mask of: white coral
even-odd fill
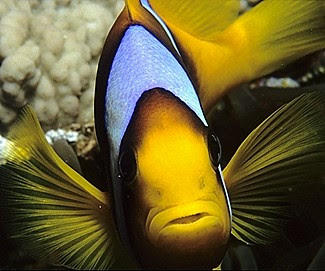
[[[115,18],[122,7],[124,1],[118,0],[53,0],[49,1],[37,0],[0,0],[0,111],[11,113],[0,118],[0,123],[5,124],[9,123],[13,120],[18,109],[28,102],[32,104],[41,122],[45,128],[63,126],[77,121],[81,123],[92,121],[93,117],[93,98],[95,77],[98,59],[107,34]]]

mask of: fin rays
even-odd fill
[[[239,1],[235,0],[220,1],[200,0],[185,1],[175,0],[171,0],[167,1],[163,0],[149,0],[148,2],[155,12],[166,22],[168,26],[172,28],[176,27],[190,34],[191,35],[203,40],[213,40],[218,32],[222,31],[231,23],[235,20],[239,12]],[[126,3],[131,13],[135,13],[138,7],[140,1],[134,0],[128,0]]]
[[[1,214],[4,218],[10,234],[22,242],[32,255],[45,258],[54,265],[64,265],[71,268],[90,269],[104,269],[111,266],[120,250],[120,246],[116,232],[109,203],[108,195],[98,190],[70,168],[60,159],[47,143],[33,111],[27,106],[23,110],[19,120],[8,136],[8,144],[2,154],[8,162],[0,166],[1,181],[0,185],[1,191]]]
[[[323,98],[315,93],[306,93],[280,108],[255,129],[245,140],[239,148],[223,172],[230,197],[233,213],[233,235],[246,243],[257,243],[264,244],[275,238],[281,231],[283,223],[290,213],[288,208],[295,191],[318,186],[324,184],[320,177],[324,174],[325,162],[325,102]]]

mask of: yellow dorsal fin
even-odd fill
[[[239,0],[214,0],[216,1],[208,0],[189,0],[185,1],[175,0],[149,0],[147,1],[154,11],[168,26],[174,25],[173,26],[199,39],[204,40],[213,40],[216,34],[224,29],[236,19],[239,11]],[[128,0],[126,2],[131,14],[135,14],[134,16],[139,13],[140,0]]]
[[[139,20],[139,18],[143,18],[143,8],[141,7],[140,0],[125,0],[125,4],[130,17],[133,20]]]
[[[23,110],[18,121],[10,132],[5,146],[0,155],[4,161],[0,166],[0,215],[8,234],[19,241],[30,254],[36,258],[42,258],[54,265],[61,265],[75,269],[107,269],[120,259],[122,249],[115,228],[108,194],[99,190],[91,184],[66,164],[61,159],[47,142],[36,116],[31,107],[26,106]]]
[[[173,35],[184,62],[187,68],[196,84],[198,92],[204,111],[208,113],[219,98],[227,93],[234,86],[249,81],[278,69],[296,59],[325,47],[324,25],[325,1],[311,0],[288,0],[284,1],[272,0],[264,0],[249,11],[235,19],[236,12],[230,12],[231,8],[225,5],[229,1],[210,1],[216,5],[215,12],[212,8],[203,5],[209,1],[176,1],[152,0],[150,2],[153,8],[165,22]],[[229,19],[223,26],[219,21],[223,16]],[[210,12],[205,12],[205,8]]]
[[[178,28],[201,40],[214,40],[216,34],[224,29],[235,20],[238,15],[239,9],[239,0],[217,0],[213,1],[209,0],[190,0],[186,1],[174,0],[150,0],[150,4],[156,13],[165,21],[167,25],[173,25]]]

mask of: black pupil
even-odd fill
[[[120,157],[119,162],[119,168],[121,176],[122,177],[124,181],[129,182],[133,180],[136,174],[136,161],[134,151],[130,149],[126,149],[128,150],[123,151]]]
[[[209,133],[208,138],[208,144],[210,155],[211,160],[215,168],[217,168],[219,164],[221,157],[221,147],[220,142],[217,136],[211,133]]]

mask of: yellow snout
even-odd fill
[[[151,209],[147,218],[146,225],[146,230],[148,234],[148,238],[153,245],[157,247],[166,247],[167,250],[170,245],[175,249],[181,250],[186,248],[187,251],[197,251],[211,242],[211,238],[215,240],[213,243],[217,240],[223,240],[227,234],[227,230],[219,214],[221,213],[220,207],[213,201],[206,201],[198,200],[169,208],[158,213],[158,208]]]
[[[172,129],[154,129],[147,133],[137,148],[137,155],[138,171],[136,183],[132,189],[132,196],[130,200],[129,224],[131,228],[131,240],[135,252],[140,260],[142,266],[152,268],[156,266],[168,268],[211,268],[219,264],[224,255],[230,233],[230,220],[226,198],[221,184],[211,163],[205,134],[194,131],[185,125],[173,125]]]

